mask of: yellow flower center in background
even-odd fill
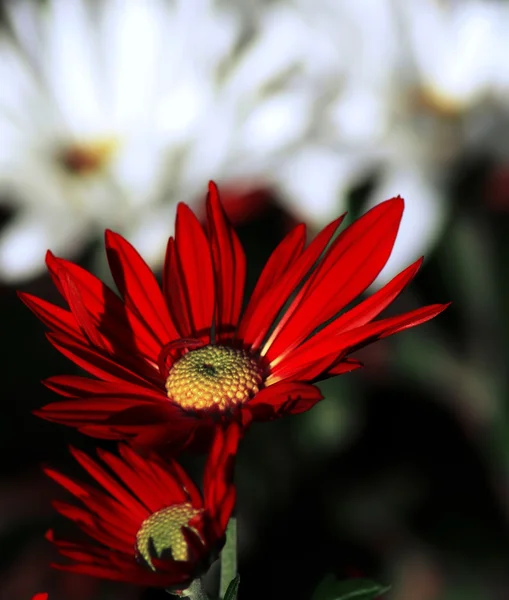
[[[152,562],[152,557],[161,558],[165,552],[170,552],[173,560],[182,561],[188,560],[188,545],[181,528],[185,525],[199,536],[199,532],[188,524],[191,519],[203,511],[193,507],[188,503],[178,505],[170,506],[150,515],[143,523],[136,536],[136,550],[152,570],[157,571]]]
[[[205,410],[211,408],[218,408],[222,410],[245,402],[259,391],[263,379],[262,370],[258,362],[245,351],[223,346],[216,346],[210,345],[189,352],[177,361],[171,369],[166,382],[166,389],[169,398],[184,409],[189,410]]]
[[[111,160],[118,146],[117,140],[113,138],[105,138],[73,143],[61,149],[58,155],[58,159],[62,166],[68,173],[79,176],[90,175],[102,170]]]
[[[425,86],[414,91],[413,100],[417,109],[445,119],[454,119],[460,117],[462,113],[467,107],[460,100],[442,93],[438,90],[430,86]]]

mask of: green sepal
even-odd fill
[[[333,575],[328,574],[321,582],[316,589],[311,600],[374,600],[389,591],[390,586],[384,586],[367,579],[355,579],[342,581],[338,581]]]
[[[238,573],[235,578],[229,584],[224,596],[223,600],[236,600],[237,596],[237,594],[240,582],[240,576]]]

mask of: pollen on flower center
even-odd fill
[[[108,164],[112,157],[118,145],[114,138],[105,138],[79,142],[75,142],[61,149],[58,154],[59,161],[63,168],[70,174],[80,176],[89,175],[98,172]]]
[[[164,508],[149,516],[143,523],[136,536],[136,549],[138,554],[152,570],[156,571],[151,558],[161,558],[165,552],[170,552],[173,560],[185,561],[189,559],[188,544],[181,528],[185,526],[200,536],[199,532],[193,527],[189,526],[189,521],[194,517],[200,514],[203,510],[194,508],[189,503],[185,503]]]
[[[245,351],[223,346],[209,345],[189,352],[176,362],[171,369],[166,382],[167,395],[174,402],[186,410],[204,410],[214,408],[223,410],[246,401],[259,391],[263,380],[262,369],[259,363]]]

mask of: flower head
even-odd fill
[[[31,0],[4,3],[6,20],[0,24],[0,79],[10,83],[2,88],[0,102],[0,188],[17,213],[0,234],[0,278],[12,281],[30,277],[43,271],[43,253],[50,243],[55,251],[73,255],[110,225],[134,242],[151,266],[160,266],[168,233],[165,223],[173,221],[177,199],[193,202],[212,175],[230,182],[276,181],[280,162],[308,135],[315,113],[313,106],[317,93],[303,73],[309,48],[302,46],[303,28],[293,26],[295,19],[277,6],[250,7],[213,0],[107,0],[95,4],[84,0],[48,0],[43,7]]]
[[[344,310],[371,284],[389,258],[403,210],[403,200],[397,197],[375,207],[333,239],[343,217],[331,223],[306,247],[305,225],[299,225],[282,240],[267,262],[247,306],[242,310],[246,261],[241,244],[223,212],[216,186],[211,182],[207,204],[207,222],[205,231],[187,205],[179,204],[175,237],[169,240],[161,290],[152,272],[130,244],[110,230],[105,234],[108,259],[121,298],[87,271],[48,252],[47,262],[52,278],[71,309],[65,310],[26,293],[20,297],[49,328],[48,339],[57,349],[95,377],[56,376],[44,383],[67,399],[53,403],[36,412],[42,417],[76,427],[89,435],[112,439],[129,439],[138,446],[193,446],[210,437],[217,420],[239,420],[244,426],[255,420],[265,420],[306,411],[323,397],[314,382],[356,369],[362,364],[348,355],[369,343],[431,319],[447,307],[439,303],[393,317],[374,320],[398,295],[415,275],[422,261],[416,261],[376,293],[349,310]]]
[[[408,200],[393,253],[373,285],[380,287],[421,254],[430,253],[445,231],[451,206],[450,181],[458,166],[475,149],[476,155],[486,153],[495,160],[501,156],[502,140],[507,138],[506,118],[509,81],[504,41],[509,21],[509,12],[507,3],[478,0],[424,0],[417,2],[394,0],[343,2],[336,0],[294,0],[286,4],[289,10],[305,20],[308,67],[314,74],[327,67],[327,74],[321,87],[320,118],[314,131],[313,143],[302,144],[281,171],[280,190],[284,192],[287,206],[298,218],[320,228],[346,205],[352,189],[371,181],[365,195],[368,208],[376,205],[395,189]],[[328,46],[335,60],[324,62],[320,48]]]
[[[175,460],[165,462],[156,456],[142,458],[126,445],[119,445],[120,457],[98,450],[99,456],[111,471],[113,475],[80,451],[72,450],[74,457],[103,488],[103,491],[75,481],[49,468],[45,469],[46,473],[80,500],[85,508],[61,502],[53,503],[57,511],[74,522],[99,544],[90,544],[56,539],[52,531],[48,535],[63,556],[71,559],[72,564],[52,565],[57,568],[125,582],[183,590],[195,578],[206,571],[224,544],[226,527],[235,502],[235,489],[232,481],[233,463],[239,438],[239,426],[232,423],[227,429],[217,428],[213,444],[205,467],[203,495]]]

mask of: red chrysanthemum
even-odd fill
[[[374,341],[429,320],[445,309],[446,304],[435,304],[397,316],[373,321],[414,277],[423,259],[416,261],[377,292],[349,310],[339,314],[372,283],[390,257],[405,203],[399,197],[380,203],[332,240],[344,216],[331,223],[306,247],[306,229],[302,223],[290,232],[270,256],[244,312],[242,308],[246,263],[243,249],[221,206],[216,186],[211,182],[207,202],[206,231],[184,203],[178,206],[175,238],[169,238],[161,291],[153,273],[132,246],[118,234],[106,231],[106,252],[121,298],[83,268],[47,253],[47,264],[53,280],[70,307],[70,312],[30,295],[21,293],[22,299],[49,328],[48,339],[61,352],[95,377],[53,376],[44,384],[69,399],[48,405],[35,413],[47,419],[74,426],[90,436],[113,439],[128,439],[139,447],[169,444],[173,451],[208,440],[218,419],[237,419],[246,425],[253,420],[267,420],[308,410],[323,397],[314,382],[355,369],[363,365],[347,355]]]
[[[50,530],[48,537],[57,547],[60,553],[72,560],[71,564],[53,566],[57,568],[130,583],[174,589],[185,589],[192,580],[208,569],[212,561],[216,559],[225,541],[225,530],[235,502],[236,493],[233,483],[233,464],[240,434],[239,424],[231,423],[225,433],[222,427],[217,428],[204,473],[202,495],[190,478],[175,460],[165,462],[157,456],[142,458],[125,444],[119,444],[120,458],[108,452],[97,450],[98,455],[111,470],[112,475],[79,450],[72,449],[74,457],[102,487],[104,492],[73,480],[49,468],[45,472],[82,502],[84,508],[61,502],[53,502],[58,512],[73,521],[100,545],[58,540]]]

